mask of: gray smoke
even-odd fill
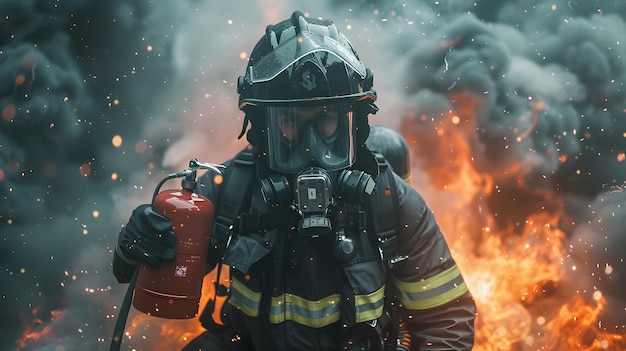
[[[567,245],[584,273],[586,289],[596,286],[607,295],[615,310],[623,312],[624,290],[624,206],[623,189],[626,181],[625,58],[626,6],[620,1],[446,1],[332,1],[304,1],[293,5],[261,0],[254,3],[203,1],[34,1],[10,0],[0,3],[3,24],[0,28],[0,205],[2,284],[0,330],[1,350],[64,350],[107,349],[125,287],[116,283],[111,273],[110,260],[120,226],[124,224],[133,206],[149,200],[155,185],[165,174],[183,167],[192,156],[211,162],[223,162],[245,144],[236,140],[244,116],[237,109],[236,78],[245,71],[245,58],[268,24],[280,21],[297,9],[321,17],[332,18],[350,39],[367,65],[374,70],[381,112],[370,121],[400,128],[412,142],[414,186],[428,190],[432,174],[455,174],[455,165],[449,163],[450,147],[436,134],[452,110],[471,105],[471,113],[463,114],[457,130],[471,148],[476,169],[492,176],[497,189],[481,200],[486,209],[498,213],[496,224],[502,228],[524,221],[529,214],[544,211],[563,211]],[[22,337],[28,330],[48,335],[40,340]],[[442,199],[431,199],[439,213],[445,209]],[[140,349],[150,341],[133,340],[133,347]],[[111,142],[117,134],[124,140],[118,148]]]
[[[607,330],[623,334],[626,293],[619,286],[624,283],[626,268],[623,255],[626,239],[621,228],[625,220],[623,190],[626,183],[626,131],[624,83],[626,78],[624,4],[614,1],[579,2],[571,1],[535,1],[522,4],[484,1],[474,9],[451,2],[437,13],[437,25],[412,44],[407,40],[396,43],[402,52],[406,52],[404,85],[409,108],[401,109],[403,131],[416,145],[418,169],[444,178],[433,181],[445,186],[447,177],[458,177],[455,150],[447,138],[440,138],[437,129],[454,129],[470,148],[474,167],[482,173],[489,174],[493,180],[487,196],[475,200],[495,214],[495,232],[509,228],[523,229],[525,220],[533,213],[563,213],[560,229],[566,233],[565,244],[578,269],[569,279],[588,284],[572,289],[587,297],[599,290],[610,303],[602,320]],[[457,128],[450,125],[450,111],[457,111],[460,118]],[[461,8],[469,13],[455,13]]]
[[[110,273],[110,250],[123,220],[119,213],[128,209],[114,196],[116,189],[133,189],[132,179],[139,169],[141,178],[148,178],[148,166],[151,162],[159,165],[165,145],[160,141],[140,155],[135,152],[135,144],[152,144],[143,134],[144,125],[153,121],[156,113],[174,119],[175,113],[155,104],[169,89],[168,82],[173,73],[171,38],[175,32],[170,25],[179,23],[190,10],[167,2],[118,1],[114,2],[76,1],[20,1],[2,1],[0,10],[2,14],[0,64],[0,106],[2,113],[0,124],[0,218],[2,265],[2,290],[0,326],[2,349],[14,350],[21,335],[33,331],[30,338],[21,340],[24,349],[54,349],[54,345],[63,345],[68,349],[97,349],[111,329],[111,299],[113,279]],[[116,149],[111,143],[115,134],[124,137],[124,144]],[[48,336],[37,341],[35,335],[44,331]]]

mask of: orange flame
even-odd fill
[[[185,320],[165,319],[147,315],[137,311],[133,308],[130,312],[129,317],[129,322],[126,327],[124,343],[128,343],[134,349],[138,351],[145,350],[153,350],[155,345],[164,350],[180,350],[193,339],[205,330],[201,325],[198,316],[194,318]],[[214,270],[204,277],[202,296],[200,303],[199,314],[203,311],[210,297],[214,296],[214,285],[216,277],[216,270]],[[223,282],[228,282],[230,278],[227,266],[222,268],[220,280]],[[218,313],[214,313],[214,317],[218,317]],[[220,310],[216,307],[216,311]]]
[[[545,343],[547,350],[581,350],[585,351],[606,350],[622,350],[626,349],[626,336],[619,334],[614,334],[602,331],[598,319],[606,304],[606,300],[602,297],[598,298],[596,304],[591,304],[585,301],[580,296],[574,296],[572,300],[561,306],[556,316],[550,322],[547,327],[553,334],[545,333],[542,337],[542,343]]]
[[[23,350],[31,349],[31,347],[40,346],[47,344],[49,340],[53,339],[52,331],[54,326],[54,322],[62,320],[66,313],[66,310],[52,310],[49,317],[50,321],[49,323],[45,323],[40,316],[41,312],[40,308],[34,308],[31,312],[31,316],[22,316],[23,331],[20,337],[15,342],[18,351]]]
[[[415,146],[412,155],[413,174],[423,172],[428,177],[427,184],[413,184],[427,198],[449,243],[452,252],[476,301],[477,310],[475,351],[540,350],[626,350],[624,336],[609,332],[601,327],[600,316],[606,305],[603,298],[588,302],[572,287],[570,274],[576,269],[564,247],[565,232],[559,229],[559,219],[563,216],[560,196],[554,191],[539,195],[541,203],[534,212],[511,203],[508,209],[488,209],[486,198],[495,191],[501,191],[498,184],[502,179],[517,177],[515,185],[524,191],[532,191],[523,181],[525,171],[521,162],[511,162],[501,167],[498,173],[479,172],[481,160],[486,159],[483,143],[479,142],[476,119],[484,105],[480,97],[467,93],[460,93],[449,98],[454,109],[435,118],[422,115],[417,119],[406,119],[401,127],[409,144]],[[540,100],[531,101],[529,114],[517,122],[528,125],[523,132],[517,132],[517,139],[508,142],[519,142],[530,136],[540,117],[539,112],[547,106]],[[507,211],[530,213],[520,222],[510,224],[496,221],[496,217]]]

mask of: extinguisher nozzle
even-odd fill
[[[166,179],[170,179],[177,178],[192,176],[192,174],[195,178],[195,171],[202,169],[209,169],[219,174],[222,174],[222,169],[226,167],[221,164],[216,164],[200,162],[195,158],[194,158],[189,161],[189,165],[187,169],[182,170],[178,172],[169,174]]]
[[[168,179],[185,177],[192,174],[193,172],[193,171],[189,169],[187,169],[174,173],[168,175]]]

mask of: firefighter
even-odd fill
[[[369,133],[368,116],[377,112],[372,70],[365,67],[350,43],[332,21],[305,17],[301,12],[294,12],[289,19],[268,27],[252,52],[244,75],[238,79],[239,107],[245,114],[241,137],[245,134],[250,145],[226,163],[222,176],[210,170],[199,178],[196,192],[209,198],[215,205],[215,217],[207,268],[229,266],[230,287],[217,287],[228,299],[219,312],[219,322],[213,319],[213,303],[208,304],[200,319],[207,331],[185,346],[184,350],[394,350],[409,347],[413,350],[471,350],[474,339],[475,304],[453,259],[433,215],[420,195],[396,174],[382,155],[370,151],[365,143]],[[113,261],[114,273],[120,283],[129,282],[138,261],[154,266],[174,258],[174,235],[167,218],[154,212],[150,205],[141,205],[142,210],[133,212],[127,225],[121,230]]]

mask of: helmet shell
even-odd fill
[[[240,77],[238,82],[239,106],[244,111],[251,107],[267,105],[278,105],[319,104],[329,100],[366,101],[374,102],[377,94],[372,90],[373,78],[372,71],[366,68],[349,41],[336,27],[331,20],[305,18],[301,12],[295,11],[289,19],[267,27],[265,35],[257,42],[250,56],[245,75]]]

